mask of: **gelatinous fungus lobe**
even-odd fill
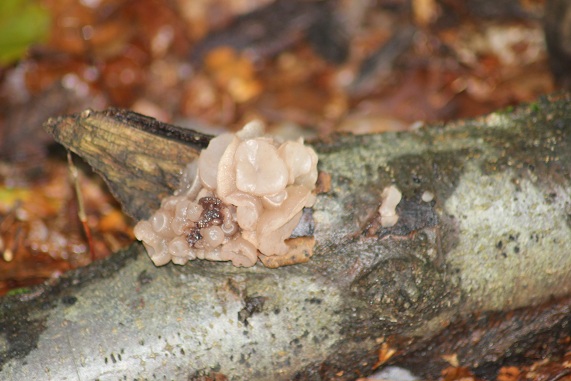
[[[305,145],[302,139],[286,141],[264,135],[262,126],[254,121],[235,134],[223,134],[211,140],[207,148],[201,152],[198,160],[188,165],[181,178],[181,184],[175,194],[162,200],[161,206],[148,220],[139,222],[135,228],[135,236],[142,241],[155,265],[159,266],[172,261],[179,265],[196,258],[218,261],[231,261],[234,266],[252,267],[260,257],[264,264],[292,264],[296,261],[270,260],[266,258],[282,257],[298,249],[299,244],[294,244],[290,238],[301,217],[303,208],[312,207],[315,201],[314,191],[317,178],[317,156],[313,149]],[[305,254],[303,261],[308,260]]]

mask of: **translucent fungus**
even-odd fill
[[[231,261],[234,266],[245,267],[254,266],[260,256],[264,258],[285,256],[289,251],[288,239],[300,219],[304,207],[311,207],[315,201],[314,189],[317,178],[317,156],[313,149],[304,145],[302,140],[283,142],[263,135],[263,126],[259,123],[249,123],[240,131],[235,134],[224,134],[212,139],[208,147],[202,151],[196,163],[188,164],[181,176],[180,187],[173,195],[162,200],[160,209],[155,212],[148,221],[140,221],[135,228],[135,236],[144,243],[150,257],[157,266],[171,262],[181,265],[196,258],[217,261]]]

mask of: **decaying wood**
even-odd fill
[[[306,35],[309,42],[320,56],[334,63],[340,64],[346,60],[349,52],[347,35],[344,26],[335,11],[334,2],[328,0],[316,2],[300,0],[276,0],[251,12],[237,17],[223,29],[213,32],[200,41],[194,46],[189,58],[194,65],[200,65],[208,52],[220,47],[230,47],[236,51],[244,53],[254,59],[260,59],[274,56],[288,47],[300,41]]]
[[[549,53],[549,61],[557,86],[567,89],[571,89],[571,74],[569,70],[571,66],[571,3],[564,0],[547,0],[545,6],[544,26],[546,46]]]
[[[172,193],[178,186],[178,179],[185,165],[197,158],[200,149],[206,147],[211,137],[203,134],[166,124],[140,114],[111,109],[104,112],[95,112],[88,110],[73,116],[50,119],[45,125],[46,130],[69,149],[83,157],[105,180],[114,196],[121,202],[126,213],[137,219],[147,218],[151,211],[159,207],[160,199]]]
[[[461,365],[478,367],[521,352],[545,331],[569,329],[570,319],[568,296],[571,290],[571,123],[570,96],[562,94],[510,112],[499,112],[480,119],[405,133],[362,136],[334,136],[330,142],[315,143],[322,178],[331,178],[313,209],[315,253],[308,263],[281,268],[233,268],[230,264],[194,261],[190,265],[155,268],[139,245],[26,294],[5,299],[0,307],[0,379],[32,379],[197,379],[200,374],[215,373],[231,380],[351,380],[380,366],[379,350],[396,349],[394,358],[412,365],[442,360],[441,356],[456,353]],[[196,152],[183,143],[168,139],[168,150],[144,146],[136,138],[91,150],[92,143],[118,131],[105,125],[130,126],[133,122],[114,111],[54,119],[46,125],[58,140],[84,157],[102,173],[125,204],[127,210],[144,215],[143,204],[156,205],[157,195],[172,188],[182,164],[162,157],[196,157]],[[393,228],[381,228],[376,219],[383,187],[394,182],[404,194],[398,207],[399,221]],[[94,161],[124,164],[143,186],[134,187],[121,171],[94,164]],[[435,196],[431,202],[421,200],[426,191]],[[149,141],[167,141],[154,135]],[[156,185],[158,193],[147,194]]]

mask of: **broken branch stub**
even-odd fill
[[[159,207],[161,199],[170,194],[178,187],[180,175],[186,164],[197,158],[200,150],[207,146],[211,137],[194,131],[160,122],[152,118],[129,111],[113,109],[100,112],[86,110],[78,114],[49,119],[43,126],[59,143],[83,158],[98,173],[104,178],[114,196],[120,201],[126,213],[137,219],[148,218],[152,211]]]

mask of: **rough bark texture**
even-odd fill
[[[271,270],[259,266],[242,270],[227,264],[195,261],[186,266],[153,267],[140,245],[64,277],[56,285],[43,285],[31,294],[5,298],[0,308],[0,379],[106,380],[129,379],[196,379],[200,374],[212,372],[226,375],[230,380],[351,379],[372,372],[383,337],[407,364],[418,364],[420,355],[426,363],[454,351],[463,365],[478,366],[525,351],[522,341],[546,330],[569,330],[569,302],[563,298],[551,308],[538,305],[571,292],[571,112],[568,94],[544,99],[512,112],[499,112],[480,119],[406,133],[365,136],[336,136],[329,141],[314,144],[320,159],[319,170],[331,176],[330,190],[319,195],[313,213],[317,245],[314,256],[309,263]],[[95,141],[100,132],[86,121],[116,119],[113,113],[93,113],[51,121],[48,126],[57,139],[86,158],[107,157],[112,162],[121,162],[106,152],[86,153],[56,131],[72,126],[79,134],[85,123],[93,129],[83,138]],[[390,229],[380,227],[376,220],[382,189],[394,182],[405,195],[398,207],[399,223]],[[148,164],[142,168],[145,181],[161,190],[172,188],[170,177]],[[157,196],[145,196],[144,188],[136,188],[145,202],[153,206]],[[185,145],[171,141],[168,154],[173,155]],[[420,197],[426,190],[434,194],[434,201],[424,202]],[[116,179],[97,167],[113,186]],[[484,328],[492,326],[497,334],[488,335]],[[143,215],[141,202],[132,210]],[[182,163],[170,168],[175,174]],[[517,310],[505,316],[501,311]]]
[[[147,218],[160,204],[160,199],[172,193],[178,186],[178,178],[186,164],[197,158],[201,148],[206,147],[211,137],[207,135],[159,122],[152,118],[136,113],[113,109],[102,112],[94,112],[88,109],[79,114],[63,117],[49,119],[44,128],[59,142],[85,159],[106,181],[115,197],[119,200],[128,214],[137,219]]]

